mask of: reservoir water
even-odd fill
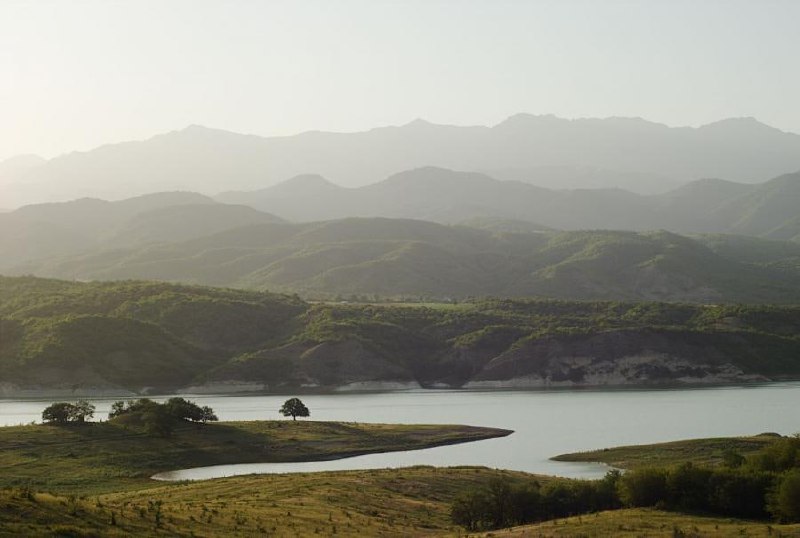
[[[749,386],[659,390],[425,391],[304,395],[302,399],[310,409],[313,420],[394,423],[464,424],[512,429],[516,433],[503,438],[415,451],[368,455],[327,462],[231,465],[161,474],[163,479],[197,479],[260,472],[288,472],[395,467],[415,465],[479,465],[561,476],[590,478],[602,476],[607,469],[600,465],[553,462],[548,459],[557,454],[616,446],[703,437],[749,435],[767,432],[790,434],[800,432],[800,383],[774,383]],[[183,395],[202,405],[211,405],[221,420],[256,420],[280,418],[277,411],[287,396],[269,395]],[[0,425],[22,424],[40,420],[42,409],[53,400],[20,400],[0,399]],[[97,408],[96,419],[105,419],[113,399],[92,400]]]

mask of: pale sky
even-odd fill
[[[800,0],[503,1],[493,0],[413,1],[347,0],[293,1],[201,0],[0,0],[0,159],[26,152],[51,157],[71,150],[85,150],[104,143],[143,138],[195,124],[260,135],[286,135],[308,130],[355,131],[384,125],[403,124],[419,117],[438,123],[492,125],[517,112],[575,117],[637,116],[671,125],[699,125],[727,117],[751,116],[786,131],[800,132]]]

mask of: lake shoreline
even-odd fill
[[[423,446],[407,449],[394,449],[388,448],[355,450],[348,452],[341,452],[320,457],[314,456],[307,458],[291,458],[262,462],[243,462],[228,464],[163,471],[150,476],[150,479],[165,482],[180,482],[188,479],[180,478],[167,478],[166,475],[193,470],[244,465],[308,463],[320,463],[343,460],[356,457],[377,454],[389,454],[395,452],[411,452],[440,447],[450,446],[506,437],[514,433],[514,430],[500,428],[480,427],[476,432],[477,436],[469,438],[448,439],[427,443]],[[256,474],[266,474],[264,473],[252,473]]]
[[[148,387],[135,392],[119,388],[64,389],[47,389],[21,388],[0,382],[0,400],[26,400],[37,401],[49,399],[118,399],[125,400],[142,398],[197,397],[210,397],[319,395],[328,396],[355,394],[437,393],[548,392],[598,392],[698,390],[736,388],[753,388],[800,382],[800,378],[787,377],[767,380],[759,379],[728,382],[643,383],[603,384],[557,384],[532,386],[508,385],[460,387],[427,387],[417,384],[402,387],[395,384],[361,385],[362,388],[345,389],[334,387],[289,387],[272,390],[247,388],[243,385],[240,391],[236,385],[218,384],[206,390],[197,385],[170,391],[155,390]]]

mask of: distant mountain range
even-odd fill
[[[319,176],[304,175],[260,191],[224,193],[215,199],[189,191],[156,193],[114,202],[92,199],[26,206],[0,215],[0,272],[83,280],[150,279],[297,292],[314,298],[383,296],[442,299],[475,296],[542,297],[574,299],[800,303],[800,173],[784,175],[761,184],[744,184],[721,180],[700,180],[661,195],[640,195],[614,189],[555,191],[515,181],[498,181],[485,175],[427,167],[397,174],[379,183],[357,188],[339,187]]]
[[[728,119],[697,128],[673,128],[636,118],[619,118],[567,120],[549,116],[518,114],[492,127],[462,127],[433,124],[420,120],[398,127],[384,127],[356,133],[309,132],[287,137],[259,137],[194,126],[141,141],[108,145],[86,152],[75,152],[48,160],[26,155],[0,163],[0,207],[8,208],[37,202],[66,200],[88,196],[117,199],[164,190],[187,190],[213,194],[224,191],[261,189],[301,174],[319,174],[346,188],[368,185],[405,170],[429,166],[483,173],[498,179],[519,181],[552,189],[615,188],[641,193],[661,193],[699,178],[719,178],[750,183],[800,169],[800,137],[762,124],[751,118]]]
[[[216,197],[218,201],[246,205],[295,221],[329,220],[350,217],[373,217],[412,218],[452,224],[475,219],[488,218],[520,221],[546,228],[573,230],[586,229],[668,230],[683,233],[729,233],[789,240],[800,239],[800,173],[783,175],[761,184],[746,184],[714,179],[698,180],[661,195],[640,195],[617,189],[550,190],[516,181],[499,181],[482,174],[460,172],[428,167],[396,174],[381,182],[358,188],[341,188],[318,176],[299,176],[270,188],[249,192],[227,192]]]

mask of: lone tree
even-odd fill
[[[285,402],[279,412],[284,416],[291,416],[296,421],[296,416],[305,417],[310,416],[310,411],[299,398],[291,398]]]

